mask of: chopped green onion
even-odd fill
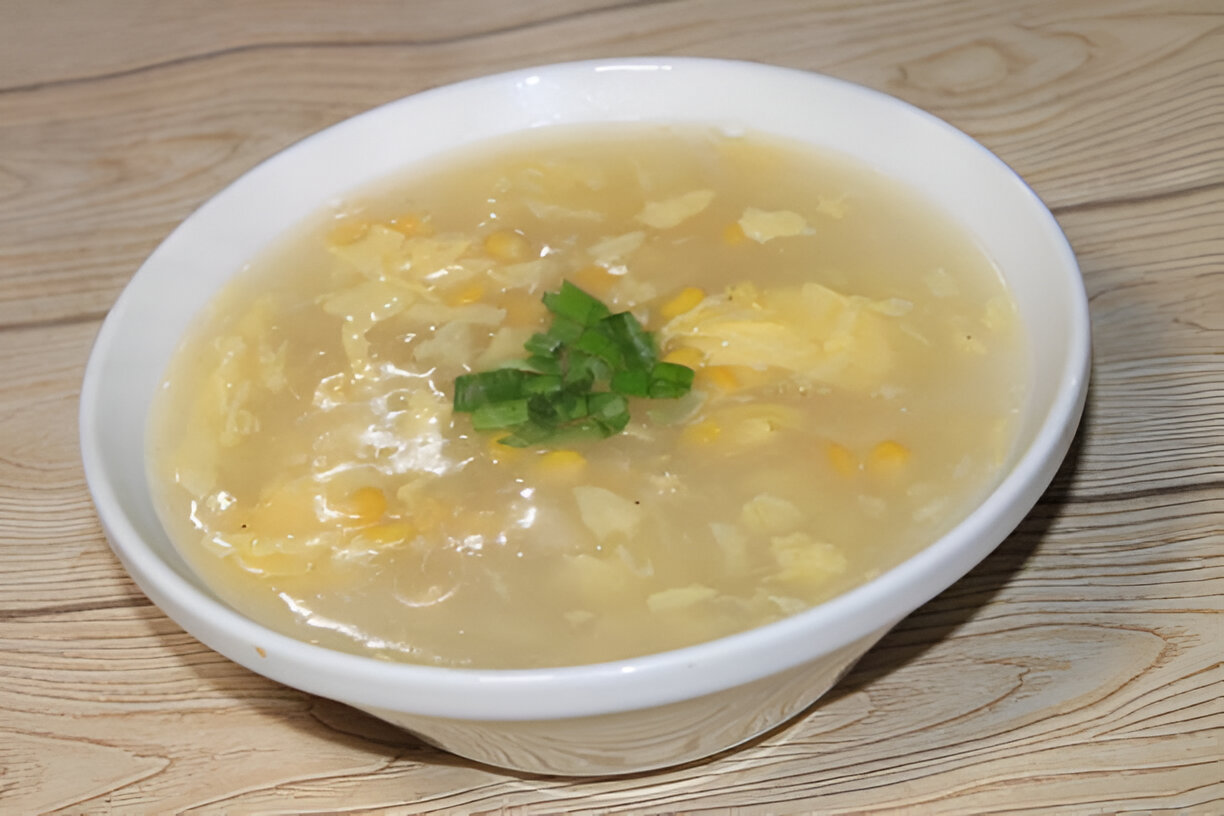
[[[583,418],[589,415],[589,397],[586,395],[563,392],[554,404],[558,417],[563,421],[570,421]]]
[[[655,365],[650,374],[649,396],[656,399],[663,398],[675,398],[682,397],[690,391],[695,373],[692,369],[682,365],[672,363],[660,362]]]
[[[649,391],[649,397],[653,399],[676,399],[682,397],[687,394],[689,389],[683,386],[669,382],[655,381],[650,384]]]
[[[521,398],[524,394],[524,387],[528,374],[520,370],[507,368],[478,373],[463,375],[457,378],[455,382],[454,410],[464,412],[471,412],[482,405]]]
[[[603,319],[602,325],[606,326],[610,334],[617,342],[627,363],[632,366],[650,369],[657,361],[657,352],[653,340],[633,314],[629,312],[622,312]]]
[[[582,392],[589,391],[597,378],[595,368],[596,358],[572,349],[568,355],[568,367],[563,375],[563,379],[566,389],[573,392]]]
[[[523,368],[528,371],[544,375],[561,375],[562,369],[560,360],[553,356],[533,355],[525,360]]]
[[[619,432],[626,426],[629,420],[629,414],[627,401],[623,395],[610,392],[602,392],[589,396],[588,401],[591,417],[606,428]]]
[[[602,302],[568,281],[564,281],[559,292],[547,293],[543,296],[543,302],[550,311],[559,316],[564,317],[588,327],[593,325],[603,318],[609,315],[609,310]]]
[[[536,333],[524,344],[524,348],[536,356],[552,357],[559,351],[564,342],[559,338],[546,334]]]
[[[479,430],[511,430],[498,442],[516,448],[584,436],[607,437],[623,431],[630,419],[628,397],[677,398],[690,392],[694,371],[684,366],[659,362],[654,339],[630,312],[611,313],[603,303],[567,281],[558,292],[545,294],[542,301],[554,317],[548,331],[532,335],[523,346],[530,356],[492,371],[463,375],[455,380],[454,409],[472,414],[473,427]]]
[[[512,447],[528,447],[547,440],[556,434],[555,428],[542,425],[528,421],[514,428],[514,433],[498,440],[502,444]]]
[[[542,374],[541,376],[535,377],[528,380],[525,384],[524,389],[526,393],[534,395],[549,394],[560,392],[563,390],[563,382],[560,374]]]
[[[571,429],[567,429],[567,438],[581,438],[585,437],[606,438],[616,433],[606,426],[593,418],[586,418],[574,424]]]
[[[509,428],[525,422],[530,418],[529,409],[529,401],[525,399],[518,399],[481,405],[472,412],[472,426],[478,430],[487,430]]]
[[[623,364],[624,356],[622,351],[615,341],[606,335],[594,329],[588,329],[578,339],[574,345],[576,349],[602,359],[615,369]]]
[[[556,340],[560,344],[572,343],[580,337],[586,328],[583,323],[561,316],[555,316],[548,332],[547,336]]]
[[[691,386],[695,373],[693,369],[676,363],[660,362],[653,367],[650,374],[652,382],[664,381],[687,387]]]
[[[611,379],[610,386],[613,391],[628,396],[649,397],[650,393],[651,377],[648,371],[639,368],[637,369],[627,369],[616,372]]]

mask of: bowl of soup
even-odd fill
[[[444,749],[489,764],[529,772],[580,775],[628,773],[694,760],[742,743],[808,708],[888,629],[982,560],[1031,509],[1065,456],[1083,408],[1089,357],[1087,302],[1074,257],[1050,212],[999,158],[948,125],[887,95],[817,74],[722,60],[654,58],[558,64],[481,78],[404,98],[329,128],[266,160],[202,206],[149,257],[119,298],[99,333],[82,386],[81,441],[87,479],[110,545],[141,589],[184,629],[221,654],[269,678],[373,713]]]

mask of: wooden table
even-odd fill
[[[1219,0],[812,2],[777,0],[569,0],[352,3],[220,0],[0,0],[0,730],[0,811],[88,813],[391,811],[413,812],[932,812],[1224,812],[1224,617],[1224,5]],[[830,696],[792,725],[708,762],[630,778],[578,781],[508,775],[442,754],[367,716],[255,676],[186,636],[135,588],[105,545],[83,480],[76,440],[77,399],[84,362],[101,318],[144,257],[195,207],[254,164],[305,135],[374,105],[443,83],[526,65],[579,58],[656,53],[743,58],[826,72],[903,97],[971,133],[1019,171],[1052,208],[1078,253],[1093,307],[1095,364],[1087,416],[1072,454],[1041,503],[994,555],[886,637]]]

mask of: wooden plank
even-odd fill
[[[0,810],[17,813],[198,812],[833,813],[1220,812],[1224,805],[1224,662],[1224,360],[1219,339],[1224,328],[1224,14],[1217,3],[1083,0],[973,3],[941,0],[855,4],[714,0],[430,4],[269,2],[18,1],[6,5],[0,33],[0,552]],[[1094,371],[1087,415],[1071,457],[1022,527],[977,568],[890,633],[829,696],[793,724],[707,762],[621,779],[572,780],[501,773],[443,754],[360,712],[268,681],[204,648],[146,601],[103,541],[78,462],[76,415],[81,374],[99,319],[142,259],[193,208],[249,167],[302,136],[363,109],[423,88],[487,72],[559,59],[652,52],[756,59],[831,73],[896,94],[960,125],[1012,163],[1053,206],[1080,259],[1094,318]]]
[[[193,52],[194,33],[173,53],[168,44],[135,61],[140,71],[84,63],[73,80],[23,86],[0,81],[0,220],[10,233],[0,245],[0,325],[98,316],[156,244],[201,202],[258,162],[304,136],[362,110],[425,88],[497,70],[598,54],[670,53],[758,59],[825,72],[867,84],[922,106],[974,134],[1010,162],[1056,207],[1224,184],[1224,148],[1210,135],[1224,125],[1224,111],[1197,103],[1212,97],[1224,50],[1222,18],[1188,6],[1185,14],[1168,14],[1164,4],[1077,2],[1053,17],[1045,3],[1005,4],[1005,12],[987,4],[905,3],[870,14],[847,14],[839,8],[787,3],[679,2],[546,14],[535,21],[506,22],[434,38],[350,42],[331,31],[318,42],[278,29],[267,43],[252,40],[273,19],[260,16],[251,28],[216,22],[221,39],[210,52]],[[12,39],[9,59],[39,64],[26,50],[29,40]],[[377,7],[362,25],[381,33]],[[886,35],[892,25],[905,37]]]

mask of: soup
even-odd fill
[[[1021,328],[999,273],[969,238],[913,193],[845,158],[758,135],[627,125],[556,128],[461,151],[347,200],[285,238],[228,284],[187,333],[153,407],[148,461],[161,516],[179,551],[219,597],[249,617],[299,639],[378,658],[454,667],[519,668],[599,662],[686,646],[778,620],[845,592],[913,554],[952,527],[991,486],[1008,455],[1027,380]],[[565,398],[582,409],[540,428],[540,393],[576,371],[581,339],[559,342],[558,296],[575,293],[598,312],[584,331],[602,328],[605,314],[642,331],[604,361],[645,354],[640,383],[626,390],[610,362]],[[532,384],[491,411],[464,405],[464,384],[490,370]]]

